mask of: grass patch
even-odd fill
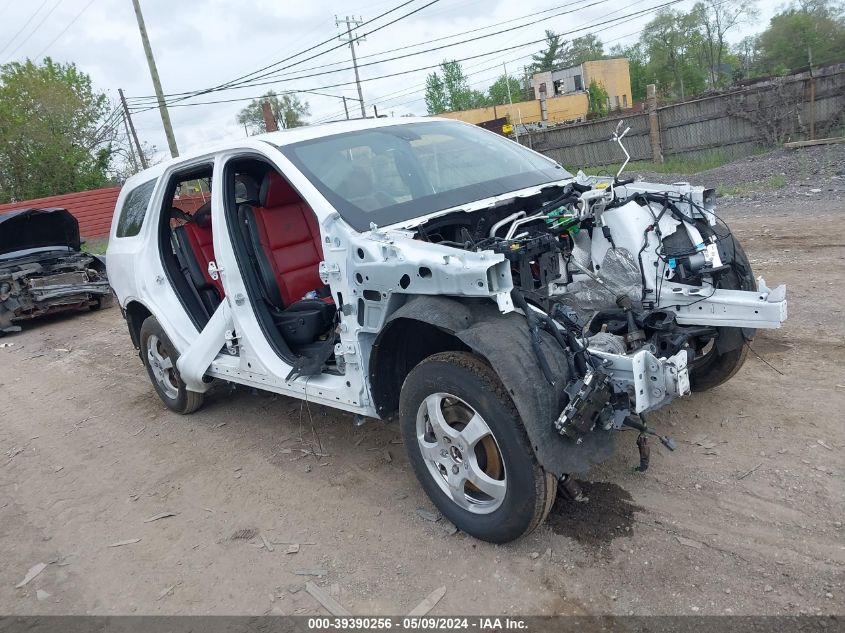
[[[756,181],[730,187],[718,186],[716,189],[717,196],[733,196],[778,189],[786,186],[786,177],[781,174],[776,174],[762,181]]]
[[[97,255],[105,255],[108,245],[108,238],[94,238],[85,240],[81,246],[81,250],[87,253]]]

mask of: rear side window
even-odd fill
[[[137,187],[128,194],[125,199],[117,222],[116,237],[129,237],[136,236],[139,232],[142,226],[157,180],[152,180]]]

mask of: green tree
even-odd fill
[[[569,67],[581,64],[587,61],[598,60],[604,58],[604,53],[603,42],[595,35],[591,33],[574,39],[569,44],[564,43],[558,57],[559,67]]]
[[[647,75],[659,86],[661,91],[682,99],[686,96],[703,92],[705,85],[705,71],[695,53],[702,51],[701,38],[695,13],[686,14],[668,9],[661,11],[647,24],[642,33],[640,41],[648,57]]]
[[[121,120],[111,114],[110,105],[105,95],[94,90],[90,77],[78,70],[74,64],[60,64],[46,57],[40,65],[29,60],[0,66],[0,202],[17,201],[96,188],[107,184],[114,143]]]
[[[842,14],[842,7],[828,0],[805,0],[794,4],[772,18],[766,30],[760,34],[758,41],[762,65],[767,72],[783,72],[808,65],[810,54],[814,64],[823,64],[842,60],[845,56],[845,21]]]
[[[646,96],[646,87],[651,81],[648,74],[648,57],[641,43],[635,43],[627,46],[617,45],[612,48],[610,52],[611,57],[623,57],[628,59],[632,94],[632,101],[637,102],[645,101]]]
[[[760,53],[758,43],[758,36],[748,36],[745,37],[732,47],[732,52],[737,61],[737,65],[734,71],[734,76],[735,80],[747,79],[759,75],[760,57]]]
[[[702,51],[709,77],[710,86],[714,88],[723,85],[728,77],[724,74],[723,63],[729,51],[729,47],[726,38],[728,32],[756,17],[758,13],[756,6],[756,0],[735,0],[728,2],[721,0],[704,0],[695,4],[690,15],[697,25],[702,38]]]
[[[425,101],[430,114],[435,114],[446,111],[459,111],[482,107],[489,105],[489,101],[486,95],[480,91],[471,89],[459,61],[443,61],[440,66],[440,73],[436,72],[427,75]]]
[[[300,100],[295,94],[286,94],[278,95],[273,91],[269,91],[260,98],[252,101],[238,113],[237,118],[238,123],[245,126],[251,134],[258,134],[266,132],[266,125],[264,119],[262,105],[263,101],[269,101],[274,118],[279,126],[284,129],[299,127],[307,125],[305,119],[310,113],[310,107],[308,103]]]
[[[515,102],[521,100],[522,92],[522,87],[520,81],[512,77],[502,75],[492,84],[488,90],[489,99],[492,105],[501,105],[509,103],[510,98]]]
[[[560,36],[551,30],[545,30],[545,36],[546,40],[545,44],[545,48],[536,54],[532,55],[532,67],[534,72],[546,72],[551,71],[558,67],[560,55],[564,44]]]
[[[592,80],[589,85],[588,89],[589,103],[589,112],[598,117],[602,117],[608,115],[608,93],[602,84]]]
[[[431,115],[439,114],[448,110],[448,100],[443,80],[437,72],[433,72],[427,76],[426,80],[425,97],[425,102],[428,114]]]

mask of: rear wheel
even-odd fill
[[[477,538],[496,543],[508,542],[532,531],[545,519],[555,498],[557,482],[554,476],[545,472],[536,461],[515,407],[492,369],[480,358],[465,352],[446,352],[431,356],[412,370],[403,384],[400,401],[400,425],[410,462],[423,488],[437,508],[460,529]]]
[[[188,414],[198,409],[203,404],[203,394],[187,390],[186,386],[179,375],[176,365],[179,355],[156,319],[150,315],[143,323],[140,332],[140,343],[143,361],[149,375],[154,388],[161,399],[168,408],[180,414]]]

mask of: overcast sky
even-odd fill
[[[580,0],[565,3],[558,0],[435,0],[434,4],[371,35],[357,47],[360,64],[443,45],[542,19],[539,23],[502,34],[398,60],[360,67],[368,115],[376,103],[381,115],[424,114],[423,87],[428,69],[381,80],[376,77],[437,64],[445,58],[461,59],[542,39],[544,28],[563,33],[580,29],[571,38],[593,31],[609,46],[634,41],[653,14],[612,22],[614,18],[658,6],[667,0]],[[360,16],[367,21],[407,0],[351,0],[345,3],[322,0],[140,0],[165,93],[193,91],[221,84],[290,56],[338,34],[334,14]],[[117,103],[119,87],[132,99],[153,94],[131,0],[0,0],[0,63],[49,55],[57,61],[74,62]],[[284,63],[280,68],[298,63],[281,73],[310,74],[335,69],[340,71],[309,78],[271,77],[276,83],[198,96],[182,103],[191,103],[258,96],[268,90],[314,90],[332,95],[357,98],[348,45],[308,61],[304,59],[339,43],[335,42]],[[247,101],[188,107],[172,107],[170,111],[180,151],[187,152],[218,141],[242,137],[245,131],[236,124],[236,114]],[[484,90],[501,74],[504,61],[511,75],[519,75],[539,46],[535,44],[462,62],[474,88]],[[163,152],[167,147],[157,109],[134,115],[139,136]],[[310,122],[344,117],[341,99],[307,93],[303,96],[311,106]],[[782,5],[782,0],[758,0],[760,18],[732,34],[732,42],[763,28]],[[433,0],[413,0],[410,4],[361,29],[362,34]],[[347,102],[353,116],[361,114],[356,101]],[[674,7],[688,11],[694,0],[685,0]],[[398,52],[378,56],[382,51],[419,44]],[[554,9],[538,16],[524,17],[548,9]]]

